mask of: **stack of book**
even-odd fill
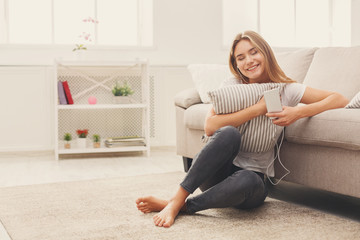
[[[112,137],[114,138],[109,138],[105,140],[105,146],[110,148],[112,147],[116,147],[135,146],[145,146],[145,139],[142,137]]]
[[[74,104],[74,103],[71,92],[70,91],[69,86],[67,81],[58,81],[58,91],[59,103],[62,105],[70,104]]]

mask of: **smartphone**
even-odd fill
[[[269,113],[280,112],[282,111],[282,106],[280,98],[280,90],[279,88],[275,88],[264,92],[264,97],[266,104],[267,110]],[[270,119],[274,119],[274,117],[270,117]]]

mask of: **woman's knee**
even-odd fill
[[[238,183],[237,185],[239,189],[238,190],[243,193],[250,196],[250,195],[257,194],[257,192],[263,192],[264,190],[264,183],[260,176],[254,172],[249,170],[241,170],[235,173],[234,173],[232,177],[236,178]]]
[[[239,181],[241,181],[241,183],[238,190],[240,195],[241,194],[245,194],[245,201],[238,205],[237,208],[245,209],[249,208],[253,208],[261,205],[266,197],[267,193],[265,185],[263,181],[259,175],[252,171],[247,170],[243,170],[236,173],[235,174],[241,175]]]
[[[227,145],[234,144],[240,145],[241,137],[241,135],[238,129],[232,126],[226,126],[219,129],[215,132],[214,137],[222,140],[220,141]]]

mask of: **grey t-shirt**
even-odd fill
[[[240,151],[234,160],[233,164],[244,169],[260,172],[271,177],[275,176],[274,175],[274,167],[273,165],[275,157],[274,152],[276,148],[267,152],[256,153],[246,152],[242,152]],[[288,106],[293,107],[299,104],[302,98],[305,91],[306,87],[305,85],[298,83],[290,83],[286,84],[280,94],[281,96],[281,101],[283,106]],[[234,84],[242,84],[235,78],[231,78],[226,80],[222,83],[221,87],[228,86]],[[276,138],[279,138],[281,134],[283,128],[278,128],[276,134]]]

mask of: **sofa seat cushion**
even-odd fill
[[[212,105],[213,104],[195,104],[186,109],[184,115],[184,122],[186,127],[190,129],[200,130],[204,130],[204,126],[207,113],[211,109]]]
[[[360,131],[360,109],[343,109],[337,109],[326,111],[312,117],[300,119],[291,125],[285,128],[285,137],[288,142],[318,145],[330,147],[336,147],[353,150],[360,150],[360,139],[359,135]]]

